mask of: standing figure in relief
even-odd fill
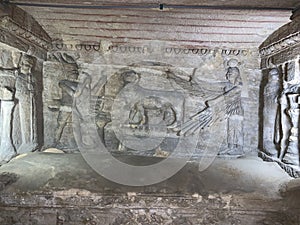
[[[264,90],[264,108],[263,112],[264,116],[263,121],[263,144],[264,152],[273,157],[278,157],[280,146],[280,113],[279,108],[278,99],[280,92],[279,71],[275,68],[269,71],[268,78],[268,82]]]
[[[32,69],[35,64],[35,60],[33,57],[26,55],[22,55],[20,62],[20,66],[19,71],[16,78],[15,89],[16,89],[15,96],[18,106],[18,110],[20,121],[21,139],[22,141],[20,146],[17,150],[18,154],[28,152],[35,150],[38,146],[37,139],[36,134],[37,136],[36,129],[36,109],[34,91],[34,84],[32,74]]]
[[[232,59],[228,61],[228,67],[226,75],[226,79],[229,81],[225,85],[223,93],[218,95],[211,99],[206,101],[206,107],[194,115],[180,127],[179,135],[189,135],[198,132],[202,129],[208,127],[214,123],[218,121],[227,120],[227,135],[226,146],[218,153],[221,155],[243,155],[243,111],[241,101],[242,80],[241,79],[240,72],[237,66],[238,64],[237,60]],[[216,135],[216,139],[218,138]]]
[[[241,100],[241,94],[242,82],[239,69],[234,65],[230,65],[229,61],[229,66],[226,76],[226,78],[229,82],[225,88],[224,99],[225,97],[225,102],[226,106],[225,107],[226,113],[228,117],[227,124],[227,147],[218,154],[222,155],[241,155],[244,153],[243,150],[243,112]]]
[[[82,148],[82,147],[86,148],[95,147],[95,142],[93,139],[92,128],[94,124],[93,118],[91,114],[91,86],[92,79],[90,75],[86,72],[82,72],[79,78],[79,82],[77,86],[77,89],[74,95],[73,108],[73,124],[77,128],[73,130],[76,141],[78,146]]]
[[[61,89],[61,93],[62,93],[59,106],[59,111],[57,121],[57,125],[54,140],[54,147],[64,147],[64,145],[60,143],[64,130],[68,123],[71,123],[72,119],[72,115],[73,99],[75,93],[78,85],[79,68],[75,59],[71,56],[67,54],[58,53],[58,54],[54,56],[56,60],[62,63],[63,72],[66,79],[59,81],[59,86]]]

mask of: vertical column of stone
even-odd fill
[[[9,161],[16,153],[12,135],[15,118],[14,119],[13,114],[15,103],[14,99],[15,91],[15,77],[17,69],[17,64],[19,60],[19,53],[13,52],[6,49],[1,49],[0,66],[0,103],[1,107],[0,114],[0,127],[1,131],[0,140],[0,161],[5,162]]]
[[[1,101],[1,122],[2,120],[1,127],[1,135],[0,154],[0,161],[7,161],[11,159],[15,154],[15,149],[12,143],[11,134],[12,128],[11,123],[12,125],[12,112],[14,105],[14,101]]]
[[[25,54],[23,54],[20,61],[19,65],[19,69],[16,77],[16,81],[15,88],[16,88],[15,97],[18,101],[20,124],[19,124],[21,131],[21,145],[17,148],[17,152],[21,154],[27,152],[34,151],[39,146],[35,137],[36,133],[35,126],[36,120],[36,114],[35,97],[33,93],[35,92],[33,80],[33,76],[32,72],[36,62],[36,58]]]

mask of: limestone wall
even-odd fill
[[[213,109],[212,116],[212,124],[219,122],[220,129],[211,128],[208,123],[201,127],[201,119],[195,120],[200,128],[194,130],[198,144],[196,153],[201,155],[217,142],[218,151],[226,151],[230,137],[235,131],[228,131],[234,126],[238,126],[235,136],[235,144],[242,147],[238,153],[229,153],[234,155],[248,153],[256,150],[258,142],[258,104],[259,88],[261,73],[259,69],[259,56],[256,49],[230,49],[193,47],[189,48],[179,46],[175,47],[159,41],[117,45],[103,41],[96,45],[74,43],[58,44],[54,46],[55,51],[48,54],[48,61],[44,63],[44,93],[45,147],[57,147],[62,148],[66,151],[73,151],[77,149],[73,133],[70,111],[74,105],[70,100],[66,103],[63,96],[64,91],[60,84],[64,80],[75,81],[72,87],[77,87],[87,74],[91,79],[91,103],[96,105],[96,109],[91,110],[91,114],[96,118],[97,129],[100,139],[106,143],[106,147],[116,151],[127,150],[120,142],[111,131],[108,124],[111,119],[113,101],[117,102],[116,95],[125,90],[128,83],[120,80],[127,73],[132,72],[139,77],[138,86],[148,90],[156,97],[168,98],[175,112],[176,122],[168,131],[170,140],[163,143],[159,148],[168,155],[178,139],[183,135],[183,126],[196,114],[207,109]],[[226,76],[230,67],[235,68],[239,71],[240,80],[238,85],[229,82]],[[231,125],[228,118],[232,115],[236,115],[234,107],[241,108],[241,117],[233,121],[238,125]],[[233,86],[239,86],[239,92],[228,94]],[[116,114],[123,114],[128,117],[132,108],[127,111],[120,111]],[[219,108],[214,106],[212,100],[221,97],[218,104]],[[139,153],[135,150],[134,154],[155,154],[155,151]],[[150,106],[143,105],[144,110],[150,110]],[[135,93],[144,98],[148,97],[140,93]],[[134,125],[146,125],[138,121]],[[77,70],[77,73],[72,75],[72,70]],[[134,93],[128,93],[130,99]],[[232,112],[227,111],[231,106]],[[153,132],[153,136],[160,134]]]

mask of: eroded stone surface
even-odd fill
[[[290,193],[291,185],[284,185],[291,180],[276,164],[265,163],[256,158],[247,158],[235,160],[217,159],[208,170],[199,173],[197,162],[188,163],[185,168],[173,177],[162,183],[155,185],[143,187],[130,187],[113,183],[103,178],[91,170],[79,154],[34,153],[0,167],[0,178],[5,184],[1,193],[1,222],[9,224],[28,224],[32,223],[41,224],[87,224],[163,224],[266,224],[270,223],[285,224],[297,224],[298,218],[294,211],[299,209],[292,205],[288,206],[285,201],[280,195],[280,190],[284,193]],[[157,162],[156,158],[130,157],[123,156],[123,160],[133,163],[139,163],[143,160]],[[11,182],[6,182],[8,175],[13,174]],[[261,170],[270,175],[261,176]],[[298,190],[295,184],[293,190]],[[18,211],[15,205],[19,206]]]
[[[36,58],[33,57],[26,54],[20,54],[20,52],[7,49],[6,59],[5,64],[1,69],[0,87],[1,113],[1,130],[0,161],[8,161],[17,154],[33,151],[37,149],[39,140],[37,132],[38,128],[37,120],[38,114],[37,106],[38,98],[37,96],[40,89],[39,84],[40,86],[40,75],[35,68],[36,62]],[[16,55],[19,60],[18,64],[11,63],[16,61]]]

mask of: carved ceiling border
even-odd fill
[[[51,48],[51,44],[50,42],[39,37],[28,30],[24,28],[18,24],[13,21],[7,16],[3,18],[2,18],[0,23],[0,27],[6,30],[17,37],[23,38],[24,39],[31,43],[32,43],[41,48],[45,50],[49,50]]]
[[[53,42],[51,51],[82,51],[87,53],[92,52],[99,52],[106,51],[111,52],[117,54],[150,54],[156,50],[150,46],[146,44],[145,45],[123,44],[120,45],[116,44],[112,44],[108,46],[104,47],[101,42],[95,43],[96,42],[90,43],[82,43],[73,41],[69,43],[59,42]],[[192,55],[197,56],[195,55],[203,56],[215,53],[215,52],[220,51],[222,55],[227,56],[246,56],[250,53],[248,49],[223,48],[219,48],[215,47],[216,48],[200,47],[178,47],[167,46],[159,49],[167,54],[174,55]]]
[[[260,49],[259,52],[262,57],[264,57],[275,54],[290,47],[292,47],[300,43],[300,31],[295,33],[294,33],[282,39],[267,46]]]

